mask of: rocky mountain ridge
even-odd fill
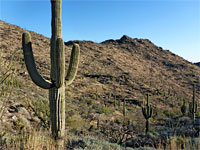
[[[198,63],[193,63],[196,65],[200,67],[200,62],[196,62]]]

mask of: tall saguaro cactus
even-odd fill
[[[195,101],[195,84],[193,84],[193,101],[189,103],[189,111],[192,117],[193,121],[194,124],[195,121],[195,114],[197,111],[197,103]]]
[[[50,75],[51,81],[45,80],[37,71],[33,55],[32,48],[31,38],[29,33],[25,32],[22,36],[22,44],[23,50],[26,66],[30,76],[34,83],[40,87],[45,89],[49,89],[49,95],[50,111],[51,123],[52,137],[57,141],[62,141],[64,136],[65,124],[65,85],[71,84],[74,79],[76,75],[79,61],[80,49],[78,45],[74,44],[72,49],[69,67],[65,78],[65,59],[64,42],[62,38],[61,12],[61,6],[62,0],[51,0],[52,16],[51,27],[52,25],[52,31],[50,52],[51,64],[51,73]]]
[[[142,107],[142,111],[144,118],[145,116],[146,122],[146,135],[148,133],[149,129],[149,118],[151,118],[152,114],[152,108],[150,104],[149,106],[149,96],[147,93],[147,100],[146,107]]]

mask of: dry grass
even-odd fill
[[[200,138],[186,138],[175,136],[176,137],[167,138],[164,144],[164,142],[159,143],[159,145],[157,149],[161,150],[165,149],[163,150],[178,150],[182,149],[189,150],[196,150],[200,149]]]
[[[27,132],[22,133],[16,136],[10,136],[9,138],[9,143],[7,138],[7,142],[6,143],[5,138],[6,137],[0,137],[1,139],[0,149],[19,150],[23,149],[24,150],[56,150],[56,146],[54,142],[51,138],[49,134],[49,131],[43,131],[39,130],[39,131],[32,130],[32,131],[27,133]],[[94,137],[90,136],[86,136],[82,137],[73,135],[68,135],[68,137],[65,137],[66,145],[65,149],[74,149],[72,148],[81,149],[91,149],[99,150],[103,147],[109,150],[115,150],[115,148],[119,149],[120,150],[125,150],[126,148],[119,146],[121,145],[113,144],[107,142],[103,139],[100,140]],[[157,143],[157,145],[156,149],[159,150],[178,150],[182,149],[189,150],[196,150],[200,148],[200,138],[186,138],[178,137],[174,136],[176,137],[167,138],[164,143],[164,141]],[[132,150],[132,148],[130,148],[126,150]],[[149,146],[144,146],[147,147]]]
[[[55,150],[55,146],[56,146],[54,142],[50,136],[49,137],[49,132],[45,131],[35,131],[33,128],[33,130],[29,132],[24,132],[24,130],[21,134],[17,135],[4,136],[0,136],[1,142],[0,148],[4,149],[15,150],[22,150],[20,149],[27,150]]]

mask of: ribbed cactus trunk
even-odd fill
[[[126,108],[125,104],[126,102],[124,98],[123,103],[123,112],[124,124],[126,120]]]
[[[146,125],[146,129],[145,133],[148,134],[149,130],[149,119],[146,119],[146,123],[145,127]]]
[[[51,63],[51,73],[50,75],[51,81],[46,81],[38,72],[36,68],[35,61],[33,56],[31,38],[29,33],[23,33],[22,40],[22,44],[25,61],[26,66],[30,76],[34,83],[40,87],[45,89],[49,89],[50,116],[51,122],[52,137],[56,140],[57,149],[61,149],[63,147],[65,128],[65,85],[71,84],[74,79],[76,75],[79,61],[80,49],[78,45],[74,44],[72,49],[69,67],[65,78],[65,59],[64,42],[62,38],[61,12],[61,0],[51,0],[52,14],[52,20],[51,24],[52,28],[51,47],[50,53]]]
[[[191,109],[192,114],[193,124],[195,120],[195,85],[193,83],[193,96],[192,105],[192,109],[191,107],[192,111]]]
[[[193,99],[191,103],[189,103],[189,110],[191,117],[192,115],[193,125],[195,122],[195,118],[196,118],[195,114],[197,111],[197,103],[195,101],[195,84],[193,84]]]
[[[149,99],[149,95],[147,93],[147,97],[146,110],[146,118],[145,116],[146,120],[146,126],[145,124],[146,129],[145,133],[147,134],[149,131],[149,120],[150,116],[147,115],[150,114],[151,109],[150,111]]]
[[[50,113],[51,121],[51,126],[52,134],[56,140],[62,140],[63,136],[64,136],[65,124],[65,88],[64,83],[65,69],[64,71],[65,65],[64,48],[62,39],[57,40],[57,38],[61,38],[62,36],[61,14],[61,0],[51,0],[52,14],[52,21],[51,23],[52,27],[51,48],[50,52],[51,62],[51,73],[50,77],[53,83],[56,83],[56,86],[50,89],[49,90]],[[56,47],[60,47],[61,48],[56,48]]]

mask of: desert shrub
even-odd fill
[[[80,100],[84,101],[82,102],[85,103],[90,106],[91,105],[93,104],[93,99],[89,97],[84,97]]]
[[[105,121],[104,122],[100,124],[100,132],[104,134],[109,140],[110,142],[114,143],[121,144],[127,140],[129,138],[133,136],[134,132],[134,128],[133,124],[129,122],[130,123],[120,123],[118,122],[116,123],[112,121],[111,122]]]
[[[196,115],[196,117],[200,117],[200,112],[197,112]]]
[[[165,115],[166,116],[170,118],[175,118],[173,117],[181,116],[181,113],[179,109],[174,109],[172,110],[164,110],[163,112]]]
[[[40,99],[38,100],[33,101],[27,100],[25,101],[28,103],[28,107],[32,110],[36,117],[37,116],[39,118],[42,123],[43,127],[48,128],[50,127],[50,111],[48,106],[48,102],[49,101]]]
[[[78,116],[73,116],[71,117],[67,117],[65,121],[66,121],[66,128],[68,128],[69,130],[76,131],[74,130],[78,131],[81,131],[89,127],[89,125],[87,121]]]
[[[75,147],[76,150],[134,150],[131,148],[126,148],[122,147],[119,145],[115,143],[111,143],[104,141],[92,138],[80,138],[82,139],[78,138],[80,139],[72,140],[70,144],[68,142],[68,145],[72,146],[70,147]]]
[[[96,113],[102,113],[103,106],[100,104],[93,104],[92,107],[92,109],[94,109]]]
[[[103,107],[102,109],[102,113],[107,114],[105,115],[109,115],[111,113],[111,109],[107,107]]]
[[[122,120],[117,118],[115,118],[114,123],[118,124],[122,123]]]
[[[3,116],[5,112],[5,108],[7,107],[8,103],[12,96],[13,95],[11,95],[14,88],[18,88],[21,83],[17,80],[16,75],[16,62],[12,60],[15,58],[16,53],[14,53],[10,56],[9,56],[8,60],[4,60],[2,56],[2,54],[0,54],[0,87],[0,121]]]

